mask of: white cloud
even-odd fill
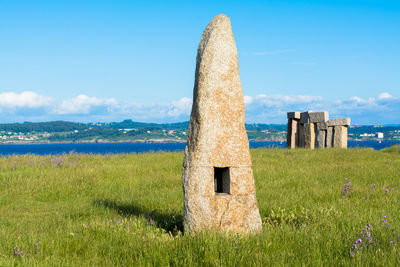
[[[382,99],[388,99],[393,98],[393,96],[386,92],[384,92],[378,95],[380,96],[377,98]]]
[[[356,96],[351,97],[347,100],[339,100],[334,103],[336,105],[331,105],[330,111],[334,115],[342,117],[351,117],[354,124],[379,124],[400,123],[400,97],[394,97],[388,93],[382,93],[376,98],[371,97],[369,98],[363,98]]]
[[[160,103],[151,103],[147,104],[123,101],[118,101],[114,98],[100,98],[82,94],[67,100],[61,100],[31,92],[16,93],[12,92],[0,93],[0,122],[65,120],[78,121],[117,121],[125,119],[131,119],[135,121],[152,122],[175,122],[189,120],[193,99],[184,97],[175,101]],[[243,96],[246,108],[246,121],[250,123],[254,122],[261,123],[286,123],[286,113],[290,111],[304,111],[308,110],[321,111],[327,110],[332,118],[351,117],[353,124],[371,124],[400,123],[400,97],[393,96],[387,92],[383,92],[376,97],[365,98],[357,96],[333,101],[327,101],[320,96],[304,95],[272,95],[262,94],[254,96]]]
[[[93,108],[97,108],[102,107],[106,109],[110,109],[118,104],[114,98],[106,99],[101,99],[94,97],[90,97],[86,95],[81,94],[74,98],[63,101],[60,105],[55,108],[55,113],[60,114],[89,114]]]
[[[253,100],[254,99],[250,96],[244,96],[244,103],[245,105],[249,105]]]
[[[14,110],[20,108],[36,108],[47,107],[51,105],[53,101],[53,98],[40,95],[34,92],[29,91],[25,91],[21,93],[9,92],[0,93],[0,110],[9,110],[7,111]]]

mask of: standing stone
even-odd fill
[[[327,129],[327,123],[325,122],[321,122],[323,123],[317,123],[317,128],[319,132],[318,137],[318,147],[320,148],[324,148],[326,147]]]
[[[325,148],[326,146],[326,137],[327,131],[325,130],[319,130],[318,139],[319,148]]]
[[[304,148],[305,146],[305,125],[300,123],[298,125],[299,147]]]
[[[305,148],[314,149],[316,146],[317,148],[317,138],[316,140],[317,134],[317,128],[315,123],[307,123],[305,126]]]
[[[340,126],[334,126],[334,134],[333,143],[333,147],[343,148],[347,148],[347,137],[348,135],[347,126],[343,126],[339,125]]]
[[[333,147],[333,134],[334,130],[332,126],[328,126],[330,127],[327,127],[326,143],[326,147],[329,148]]]
[[[342,118],[340,119],[331,119],[327,122],[328,128],[329,130],[329,128],[333,129],[332,132],[331,140],[332,147],[345,148],[347,148],[348,131],[347,127],[350,126],[351,120],[350,118]]]
[[[302,112],[300,115],[299,128],[298,126],[299,143],[299,147],[305,148],[305,140],[306,136],[305,129],[305,124],[308,123],[309,119],[309,117],[308,112]]]
[[[187,145],[185,151],[183,166],[184,214],[184,224],[185,232],[196,232],[208,229],[220,231],[244,232],[244,233],[261,231],[262,224],[257,203],[248,139],[245,128],[245,115],[243,94],[240,80],[236,47],[229,18],[224,15],[217,15],[204,30],[198,49],[192,111],[189,125]]]
[[[299,146],[299,135],[298,133],[300,114],[299,112],[289,112],[287,113],[288,121],[287,141],[287,147],[288,149],[295,148]]]

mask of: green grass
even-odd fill
[[[263,231],[260,235],[244,236],[228,234],[206,233],[195,235],[182,235],[183,197],[181,179],[182,153],[161,153],[106,155],[90,155],[70,154],[54,158],[28,155],[0,158],[0,266],[27,265],[54,266],[108,266],[119,265],[166,266],[170,265],[213,266],[236,266],[323,265],[327,266],[350,265],[397,265],[400,261],[400,204],[400,151],[399,146],[380,151],[368,149],[283,150],[275,149],[259,149],[251,151],[259,206],[263,222]],[[352,244],[360,237],[360,233],[366,224],[371,224],[372,246],[362,246],[353,258],[350,254]],[[343,197],[341,187],[345,182],[345,178],[351,179],[352,187],[350,195]],[[13,250],[16,245],[24,254],[14,255]],[[384,214],[390,226],[386,226],[382,221]],[[35,248],[36,241],[41,243]]]

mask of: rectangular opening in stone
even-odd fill
[[[225,193],[230,194],[230,172],[229,167],[214,167],[214,180],[215,192],[218,193]]]

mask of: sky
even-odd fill
[[[197,48],[203,31],[214,16],[223,13],[230,17],[238,51],[239,65],[245,103],[247,123],[287,123],[286,111],[328,111],[331,118],[351,117],[353,125],[372,124],[400,124],[400,1],[373,0],[247,1],[133,1],[111,0],[0,0],[0,123],[62,120],[82,122],[107,122],[128,119],[145,122],[176,122],[189,120],[191,109]]]

